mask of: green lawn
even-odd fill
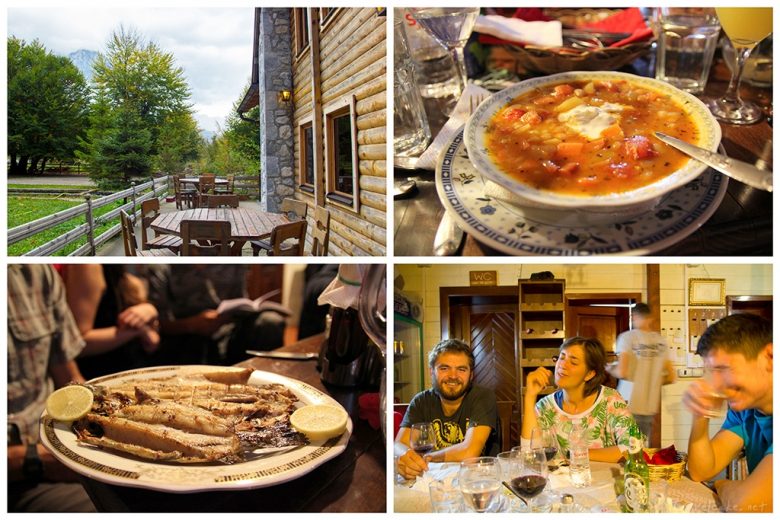
[[[8,203],[8,225],[9,229],[23,224],[81,204],[83,200],[55,198],[27,197],[9,195],[7,199]],[[52,240],[85,222],[85,217],[82,215],[9,246],[8,251],[8,256],[18,256]],[[83,237],[54,254],[53,256],[65,256],[87,242],[87,237]],[[94,210],[95,216],[102,215],[122,205],[121,200]],[[117,223],[118,219],[116,221],[99,226],[95,231],[96,237]]]
[[[58,185],[54,184],[50,185],[40,184],[36,185],[30,184],[18,184],[12,183],[7,185],[9,189],[50,189],[87,190],[96,188],[94,185]]]

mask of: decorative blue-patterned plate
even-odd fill
[[[510,193],[492,182],[475,169],[468,157],[463,141],[462,128],[454,136],[440,156],[436,171],[436,183],[437,191],[445,210],[451,212],[462,229],[478,240],[493,248],[508,254],[523,255],[579,256],[594,255],[647,255],[673,245],[691,234],[708,220],[720,204],[726,192],[728,178],[710,168],[687,184],[663,196],[658,204],[630,214],[607,214],[576,210],[554,211],[519,206]]]

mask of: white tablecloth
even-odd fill
[[[560,468],[550,475],[550,488],[558,494],[569,493],[573,495],[576,503],[593,512],[619,512],[620,508],[618,504],[614,484],[622,480],[622,464],[591,462],[592,484],[587,488],[578,489],[572,486],[567,467]],[[429,471],[412,483],[397,482],[394,488],[394,512],[431,512],[431,507],[428,487],[431,481],[456,480],[460,464],[454,463],[429,463]],[[717,504],[714,493],[704,485],[683,477],[680,481],[668,482],[651,482],[651,491],[664,491],[667,497],[680,504],[693,504],[693,512],[718,512]]]

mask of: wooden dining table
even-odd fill
[[[257,240],[268,237],[276,226],[291,222],[286,215],[239,207],[240,208],[201,208],[182,210],[162,213],[150,223],[151,228],[162,233],[180,235],[181,222],[187,220],[216,221],[227,221],[231,223],[231,253],[239,256],[245,243],[250,240]]]
[[[98,512],[273,512],[386,512],[386,494],[385,443],[381,430],[372,428],[367,421],[359,417],[358,398],[362,390],[355,388],[338,388],[322,383],[314,361],[302,361],[256,358],[251,358],[236,365],[279,374],[300,381],[328,394],[346,409],[353,421],[353,430],[344,452],[304,475],[292,481],[260,489],[179,494],[106,484],[89,478],[81,479]],[[317,352],[325,336],[319,334],[278,349],[278,352],[298,353]]]
[[[772,194],[730,179],[725,197],[708,221],[686,238],[653,254],[664,256],[772,256],[773,215]],[[445,211],[437,194],[434,171],[405,169],[395,166],[394,181],[397,186],[408,180],[414,180],[418,189],[414,196],[394,201],[394,217],[395,255],[400,256],[430,256],[437,227]],[[772,170],[773,115],[772,88],[755,87],[743,82],[740,93],[743,99],[750,100],[761,106],[767,117],[753,125],[733,125],[721,123],[723,148],[728,156]],[[730,76],[730,71],[721,57],[716,56],[704,95],[712,97],[722,95],[726,90]],[[467,234],[458,254],[465,256],[496,256],[505,254],[484,244]],[[645,56],[619,71],[645,76],[653,76],[653,60]],[[441,115],[427,110],[433,136],[446,121]]]
[[[193,184],[198,190],[200,182],[200,177],[184,177],[179,179],[179,183],[189,184]],[[216,185],[227,185],[229,181],[225,178],[220,178],[216,177],[214,181]]]

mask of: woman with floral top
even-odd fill
[[[617,391],[602,385],[606,378],[606,356],[604,348],[598,340],[574,336],[561,345],[555,367],[554,378],[558,390],[536,402],[538,394],[551,383],[552,372],[543,367],[539,367],[527,376],[523,410],[535,409],[535,413],[524,413],[521,434],[523,439],[530,439],[534,428],[553,428],[563,453],[568,452],[569,438],[572,430],[578,427],[584,429],[589,440],[590,460],[616,463],[623,457],[622,452],[627,449],[629,441],[629,427],[635,422],[626,402]]]

